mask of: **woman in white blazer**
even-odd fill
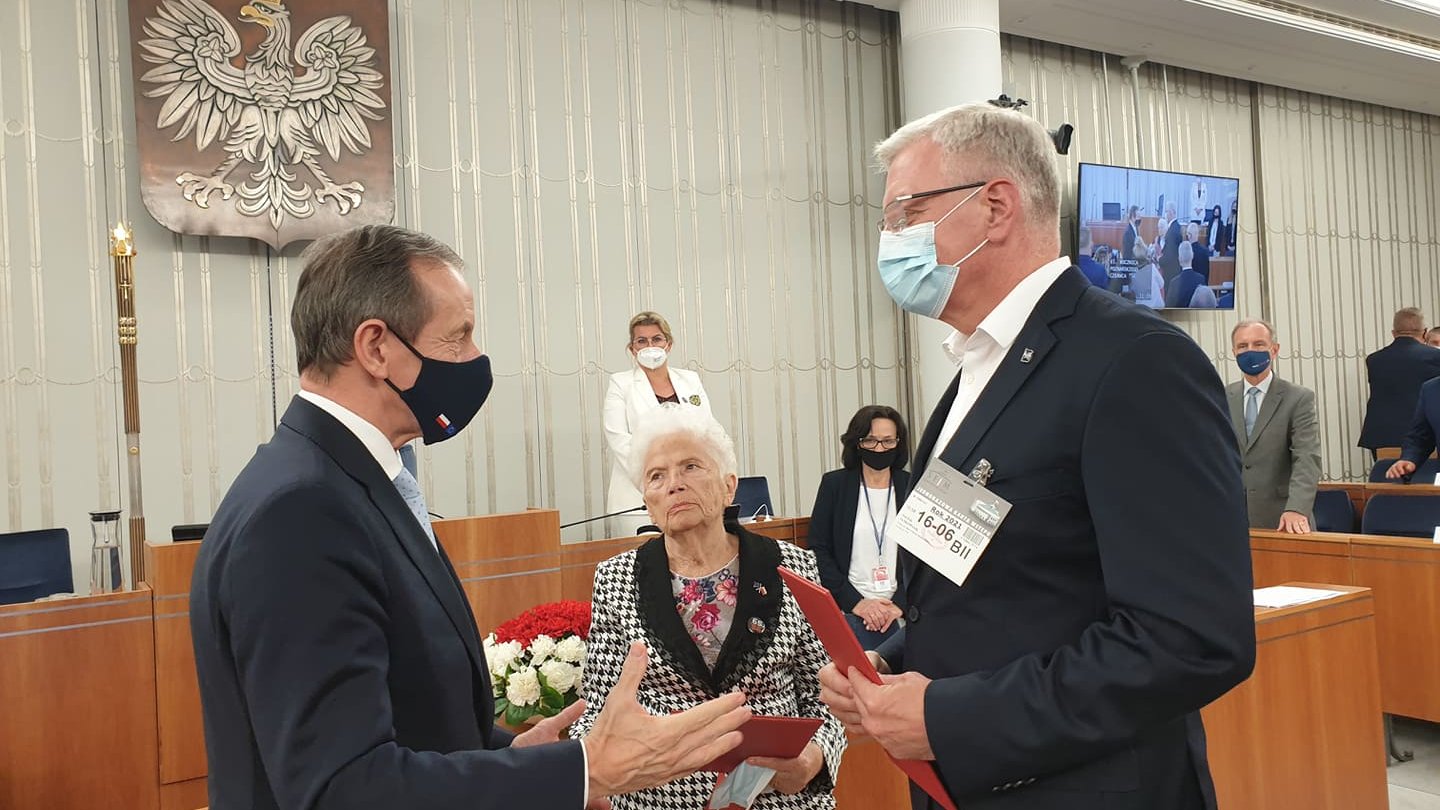
[[[713,415],[709,398],[697,374],[688,370],[671,368],[668,364],[669,353],[675,344],[668,320],[654,311],[642,311],[630,319],[627,349],[637,365],[629,369],[611,375],[603,410],[603,428],[611,454],[606,513],[636,508],[636,512],[611,519],[609,532],[613,536],[633,536],[639,527],[649,522],[644,510],[642,495],[628,477],[626,465],[630,453],[631,435],[647,414],[666,402],[700,408],[706,415]]]

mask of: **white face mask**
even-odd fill
[[[665,364],[668,358],[668,352],[663,348],[654,346],[650,346],[636,352],[636,358],[639,364],[643,367],[652,370],[657,369]]]

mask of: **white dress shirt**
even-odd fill
[[[1035,270],[1014,287],[1006,296],[978,325],[974,333],[967,335],[955,330],[942,344],[947,356],[962,369],[959,388],[930,457],[937,458],[952,440],[960,425],[994,375],[1041,298],[1071,265],[1070,257],[1062,256]]]
[[[864,598],[892,600],[896,589],[896,564],[898,545],[888,538],[889,528],[893,528],[897,512],[896,495],[893,488],[875,489],[867,488],[862,479],[853,532],[848,580]],[[883,591],[875,587],[873,573],[879,565],[885,565],[889,583]]]

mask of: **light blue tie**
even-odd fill
[[[1247,392],[1244,414],[1244,419],[1247,438],[1251,436],[1253,432],[1258,413],[1258,397],[1260,393],[1260,388],[1252,386]]]
[[[423,494],[417,481],[409,471],[402,466],[400,473],[393,480],[394,485],[429,538],[438,551],[438,546],[431,525],[428,511]]]

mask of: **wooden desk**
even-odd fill
[[[753,533],[792,543],[802,547],[806,547],[810,518],[806,516],[793,518],[780,517],[767,520],[748,523],[744,527]]]
[[[0,808],[23,810],[76,810],[95,807],[147,809],[158,807],[156,690],[152,592],[143,584],[130,592],[0,606],[0,694],[5,697],[0,713]]]
[[[188,541],[164,544],[146,543],[146,570],[154,596],[155,680],[159,737],[160,810],[192,810],[208,803],[207,784],[208,766],[199,691],[189,619],[189,588],[201,541]]]
[[[1228,810],[1269,810],[1291,806],[1311,810],[1383,810],[1388,804],[1373,599],[1368,589],[1334,585],[1311,586],[1347,592],[1341,597],[1287,609],[1256,609],[1257,661],[1252,677],[1202,711],[1208,739],[1209,759],[1219,806]]]
[[[1440,545],[1427,540],[1356,535],[1350,542],[1351,582],[1373,589],[1382,699],[1385,712],[1440,723],[1440,605]]]
[[[1252,529],[1250,533],[1254,587],[1259,588],[1295,581],[1328,582],[1351,584],[1349,550],[1350,534],[1316,532],[1302,535]]]

